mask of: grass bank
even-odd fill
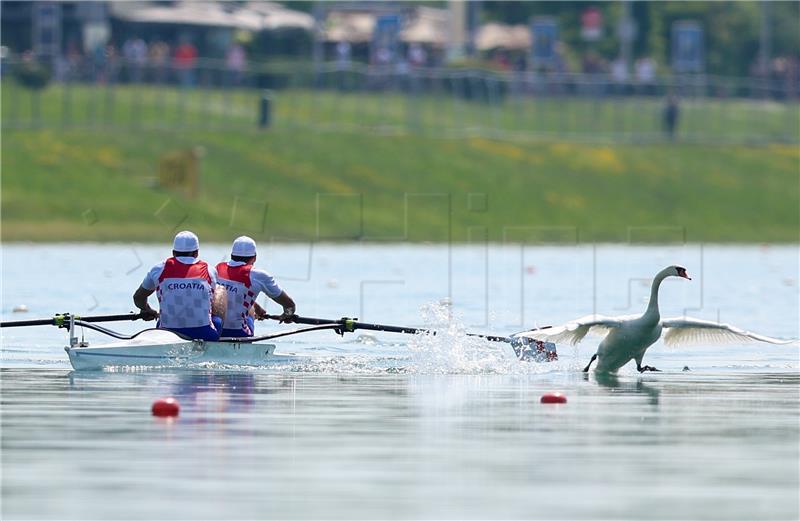
[[[4,129],[2,139],[2,241],[168,241],[177,229],[192,228],[205,240],[226,241],[243,232],[262,240],[275,239],[457,241],[585,242],[592,241],[798,242],[800,151],[796,145],[746,146],[667,144],[601,146],[585,144],[547,143],[518,144],[481,138],[436,139],[412,135],[391,136],[278,127],[267,132],[239,130],[189,131],[76,128]],[[200,195],[192,199],[156,186],[158,157],[170,150],[203,146]]]
[[[278,129],[315,129],[413,134],[431,137],[468,137],[478,135],[520,140],[540,139],[591,142],[625,143],[662,142],[665,138],[662,128],[663,100],[657,97],[522,96],[499,99],[491,103],[470,101],[431,87],[427,94],[415,94],[366,90],[354,91],[291,89],[272,92],[272,126]],[[2,84],[3,128],[113,128],[130,130],[203,128],[218,131],[251,131],[256,125],[261,91],[253,89],[178,88],[157,86],[54,84],[37,94],[8,80]],[[687,98],[681,101],[677,133],[679,141],[710,144],[795,143],[800,142],[800,103],[735,99]]]

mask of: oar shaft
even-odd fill
[[[218,341],[223,342],[253,343],[264,340],[268,340],[281,337],[316,331],[338,328],[338,324],[323,324],[310,327],[272,333],[264,335],[251,337],[221,337]]]
[[[504,336],[488,335],[484,335],[471,333],[467,333],[467,336],[477,337],[482,338],[489,341],[499,342],[512,343],[512,338]]]
[[[0,322],[0,327],[20,327],[29,326],[52,325],[59,326],[68,322],[70,317],[70,314],[58,314],[53,317],[46,319],[39,319],[16,321],[8,321]],[[141,314],[127,313],[129,314],[106,315],[85,317],[76,315],[72,315],[76,320],[80,320],[84,322],[104,322],[133,320],[137,320],[141,318]]]
[[[8,321],[0,322],[0,327],[18,327],[29,326],[50,325],[54,325],[54,318],[50,318],[48,319],[38,319],[18,321]]]
[[[415,334],[428,331],[427,329],[423,329],[388,325],[367,323],[346,319],[334,320],[308,317],[294,316],[291,322],[311,325],[334,324],[339,324],[343,325],[345,331],[360,329],[367,330],[390,332],[410,334]]]
[[[353,322],[354,329],[358,329],[378,331],[411,334],[416,334],[431,331],[427,329],[422,329],[398,326],[365,323],[359,322]]]
[[[89,317],[75,316],[76,319],[79,319],[85,322],[101,322],[124,321],[130,320],[131,321],[142,319],[142,315],[139,313],[129,313],[127,314],[110,315]]]
[[[315,325],[330,324],[341,324],[343,331],[367,330],[408,334],[431,333],[435,334],[435,331],[423,328],[417,328],[360,322],[348,319],[342,319],[336,320],[308,317],[294,316],[292,322],[303,324]],[[510,338],[502,336],[484,335],[471,333],[467,333],[467,336],[479,337],[490,341],[503,342],[511,342]]]

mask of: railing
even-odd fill
[[[11,79],[20,63],[3,62],[3,124],[5,128],[66,127],[202,129],[255,129],[261,97],[268,88],[274,128],[298,127],[360,132],[412,133],[438,137],[477,135],[510,139],[544,139],[604,142],[644,142],[674,139],[686,142],[753,143],[800,142],[800,107],[797,84],[783,79],[730,78],[709,76],[665,77],[649,82],[615,82],[606,75],[560,74],[449,69],[327,64],[315,70],[310,64],[253,66],[245,70],[233,70],[216,60],[201,60],[191,67],[177,67],[171,64],[135,64],[119,61],[100,65],[86,61],[60,62],[54,68],[54,81],[42,91],[32,90]]]

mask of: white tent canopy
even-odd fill
[[[314,25],[313,17],[305,13],[288,9],[281,5],[273,2],[252,1],[243,5],[230,2],[198,1],[189,1],[185,0],[170,6],[156,5],[144,2],[110,2],[111,15],[124,21],[147,23],[164,23],[235,28],[254,31],[269,30],[291,27],[312,30]]]
[[[477,32],[475,40],[476,49],[483,51],[498,48],[513,50],[525,50],[529,49],[532,43],[530,29],[525,25],[509,25],[497,23],[489,23],[480,27]]]
[[[400,35],[400,41],[411,43],[421,43],[442,46],[447,44],[449,35],[449,14],[447,10],[420,6],[405,13],[402,29]],[[362,43],[371,41],[376,22],[380,15],[370,11],[341,11],[331,10],[325,20],[321,35],[324,40],[332,42],[346,41],[352,43]]]
[[[258,14],[262,16],[262,21],[263,29],[270,30],[284,28],[295,28],[304,29],[310,31],[314,29],[315,22],[313,16],[303,12],[289,9],[282,5],[274,2],[269,2],[252,0],[246,4],[246,9]]]
[[[442,46],[446,45],[448,41],[450,28],[449,23],[449,14],[447,10],[424,7],[420,7],[416,9],[414,18],[408,24],[401,33],[401,40],[405,42],[414,43],[424,43]]]
[[[335,11],[328,14],[322,32],[322,38],[327,41],[338,42],[344,41],[352,43],[361,43],[371,41],[374,28],[376,24],[376,17],[374,14],[365,12],[339,12]]]

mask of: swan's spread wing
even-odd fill
[[[621,325],[623,317],[606,317],[598,315],[590,315],[561,325],[547,328],[528,331],[516,334],[515,337],[524,337],[544,341],[559,343],[569,343],[574,345],[581,341],[587,334],[600,335],[604,336],[612,329]]]
[[[717,344],[751,342],[757,341],[778,344],[791,344],[794,340],[782,340],[757,334],[726,324],[691,318],[681,317],[662,320],[662,327],[667,330],[663,340],[667,346],[694,344]]]

